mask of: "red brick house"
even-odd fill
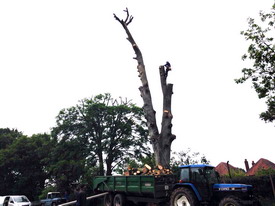
[[[247,173],[245,174],[249,176],[254,175],[260,170],[265,169],[274,169],[275,171],[275,164],[272,162],[266,159],[262,158],[259,160],[254,164],[252,164],[252,167],[248,169]]]
[[[233,172],[238,172],[240,169],[233,166],[229,164],[228,165],[227,167],[227,163],[223,162],[219,163],[215,168],[215,170],[221,175],[219,176],[227,175],[229,174],[228,169],[229,166],[229,169],[232,175]]]
[[[262,158],[255,163],[252,160],[252,167],[250,168],[247,160],[245,160],[246,175],[248,176],[255,175],[259,170],[266,169],[274,169],[275,171],[275,164],[267,159]],[[227,164],[228,163],[222,162],[215,167],[215,169],[221,176],[229,174]],[[232,175],[234,172],[243,171],[239,168],[237,168],[229,164],[228,166]]]

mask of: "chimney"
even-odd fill
[[[254,160],[253,162],[252,160],[252,166],[256,165],[255,164]]]
[[[246,158],[244,162],[245,164],[246,172],[248,172],[249,168],[249,164]]]

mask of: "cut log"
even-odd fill
[[[124,176],[130,176],[130,172],[129,171],[125,171],[127,172],[124,172]]]
[[[147,174],[149,171],[145,166],[142,170],[143,175],[144,174]]]
[[[145,164],[143,168],[132,168],[129,166],[128,165],[127,171],[124,172],[125,177],[126,176],[133,175],[153,175],[157,176],[162,175],[168,175],[172,174],[172,171],[169,169],[164,168],[163,166],[159,164],[152,169],[152,167],[147,164]]]
[[[143,165],[149,170],[153,169],[147,164]]]
[[[157,167],[159,170],[164,170],[164,167],[162,165],[158,164]]]

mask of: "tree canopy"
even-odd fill
[[[106,94],[102,95],[98,95],[89,99],[83,99],[77,105],[67,109],[63,109],[56,118],[57,122],[57,126],[53,130],[53,135],[57,137],[58,141],[68,145],[71,142],[80,148],[75,151],[75,155],[79,155],[85,158],[85,164],[97,165],[99,169],[99,175],[104,175],[104,171],[106,168],[106,174],[110,175],[115,167],[123,158],[128,157],[136,158],[144,153],[150,153],[150,149],[146,145],[148,141],[148,134],[142,109],[136,106],[126,99],[127,100],[117,100],[112,98],[110,94]]]
[[[275,44],[274,40],[275,26],[275,2],[270,12],[266,13],[261,11],[259,14],[260,20],[259,24],[254,18],[248,18],[248,30],[240,32],[250,44],[248,48],[247,53],[243,55],[242,59],[245,60],[249,59],[253,62],[253,66],[250,68],[244,68],[242,71],[243,77],[236,79],[236,83],[243,83],[249,79],[251,80],[254,88],[257,93],[259,98],[262,98],[266,100],[267,110],[261,113],[260,116],[261,119],[267,122],[273,122],[275,119]]]
[[[24,135],[16,130],[4,129],[0,129],[0,142],[10,142],[3,147],[1,143],[0,156],[0,195],[13,194],[25,194],[31,199],[35,199],[40,193],[44,187],[45,180],[47,179],[47,173],[44,166],[51,147],[50,142],[50,137],[45,134],[39,134],[28,137]]]
[[[187,148],[187,149],[177,152],[173,152],[172,154],[171,163],[171,167],[174,174],[178,174],[179,170],[179,166],[183,165],[202,164],[210,164],[210,163],[209,159],[208,161],[205,155],[202,155],[198,152],[192,152],[190,148]]]
[[[178,166],[182,165],[186,165],[199,164],[199,163],[204,164],[208,164],[211,162],[206,159],[205,155],[202,155],[198,152],[191,152],[191,150],[189,147],[188,149],[180,151],[181,152],[173,152],[173,156],[171,164]]]

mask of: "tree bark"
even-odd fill
[[[101,150],[97,152],[98,157],[99,161],[99,175],[103,176],[104,174],[104,161],[103,160],[102,149],[99,149]]]
[[[165,73],[165,69],[164,65],[159,67],[160,74],[160,78],[163,96],[163,111],[161,128],[160,139],[160,143],[161,145],[157,147],[161,149],[156,153],[159,154],[159,162],[161,163],[165,163],[164,166],[167,166],[167,162],[169,165],[170,161],[171,147],[172,142],[176,137],[172,132],[172,119],[173,117],[171,109],[171,105],[173,90],[173,84],[167,84],[167,74],[168,76],[167,70]]]
[[[163,95],[163,112],[161,130],[160,134],[158,128],[156,121],[156,113],[153,107],[153,105],[145,68],[145,67],[141,51],[134,40],[127,26],[133,21],[133,17],[129,15],[128,9],[126,9],[127,16],[125,20],[119,18],[114,14],[115,19],[120,22],[124,29],[127,35],[127,39],[131,44],[136,55],[135,59],[136,59],[138,64],[137,68],[142,85],[139,88],[144,105],[143,108],[147,122],[150,140],[152,145],[155,157],[156,164],[160,164],[167,168],[171,167],[170,166],[170,161],[171,145],[176,136],[171,133],[172,125],[172,119],[173,117],[171,111],[171,97],[173,93],[173,84],[166,84],[167,72],[165,75],[165,66],[160,66],[160,76]]]

